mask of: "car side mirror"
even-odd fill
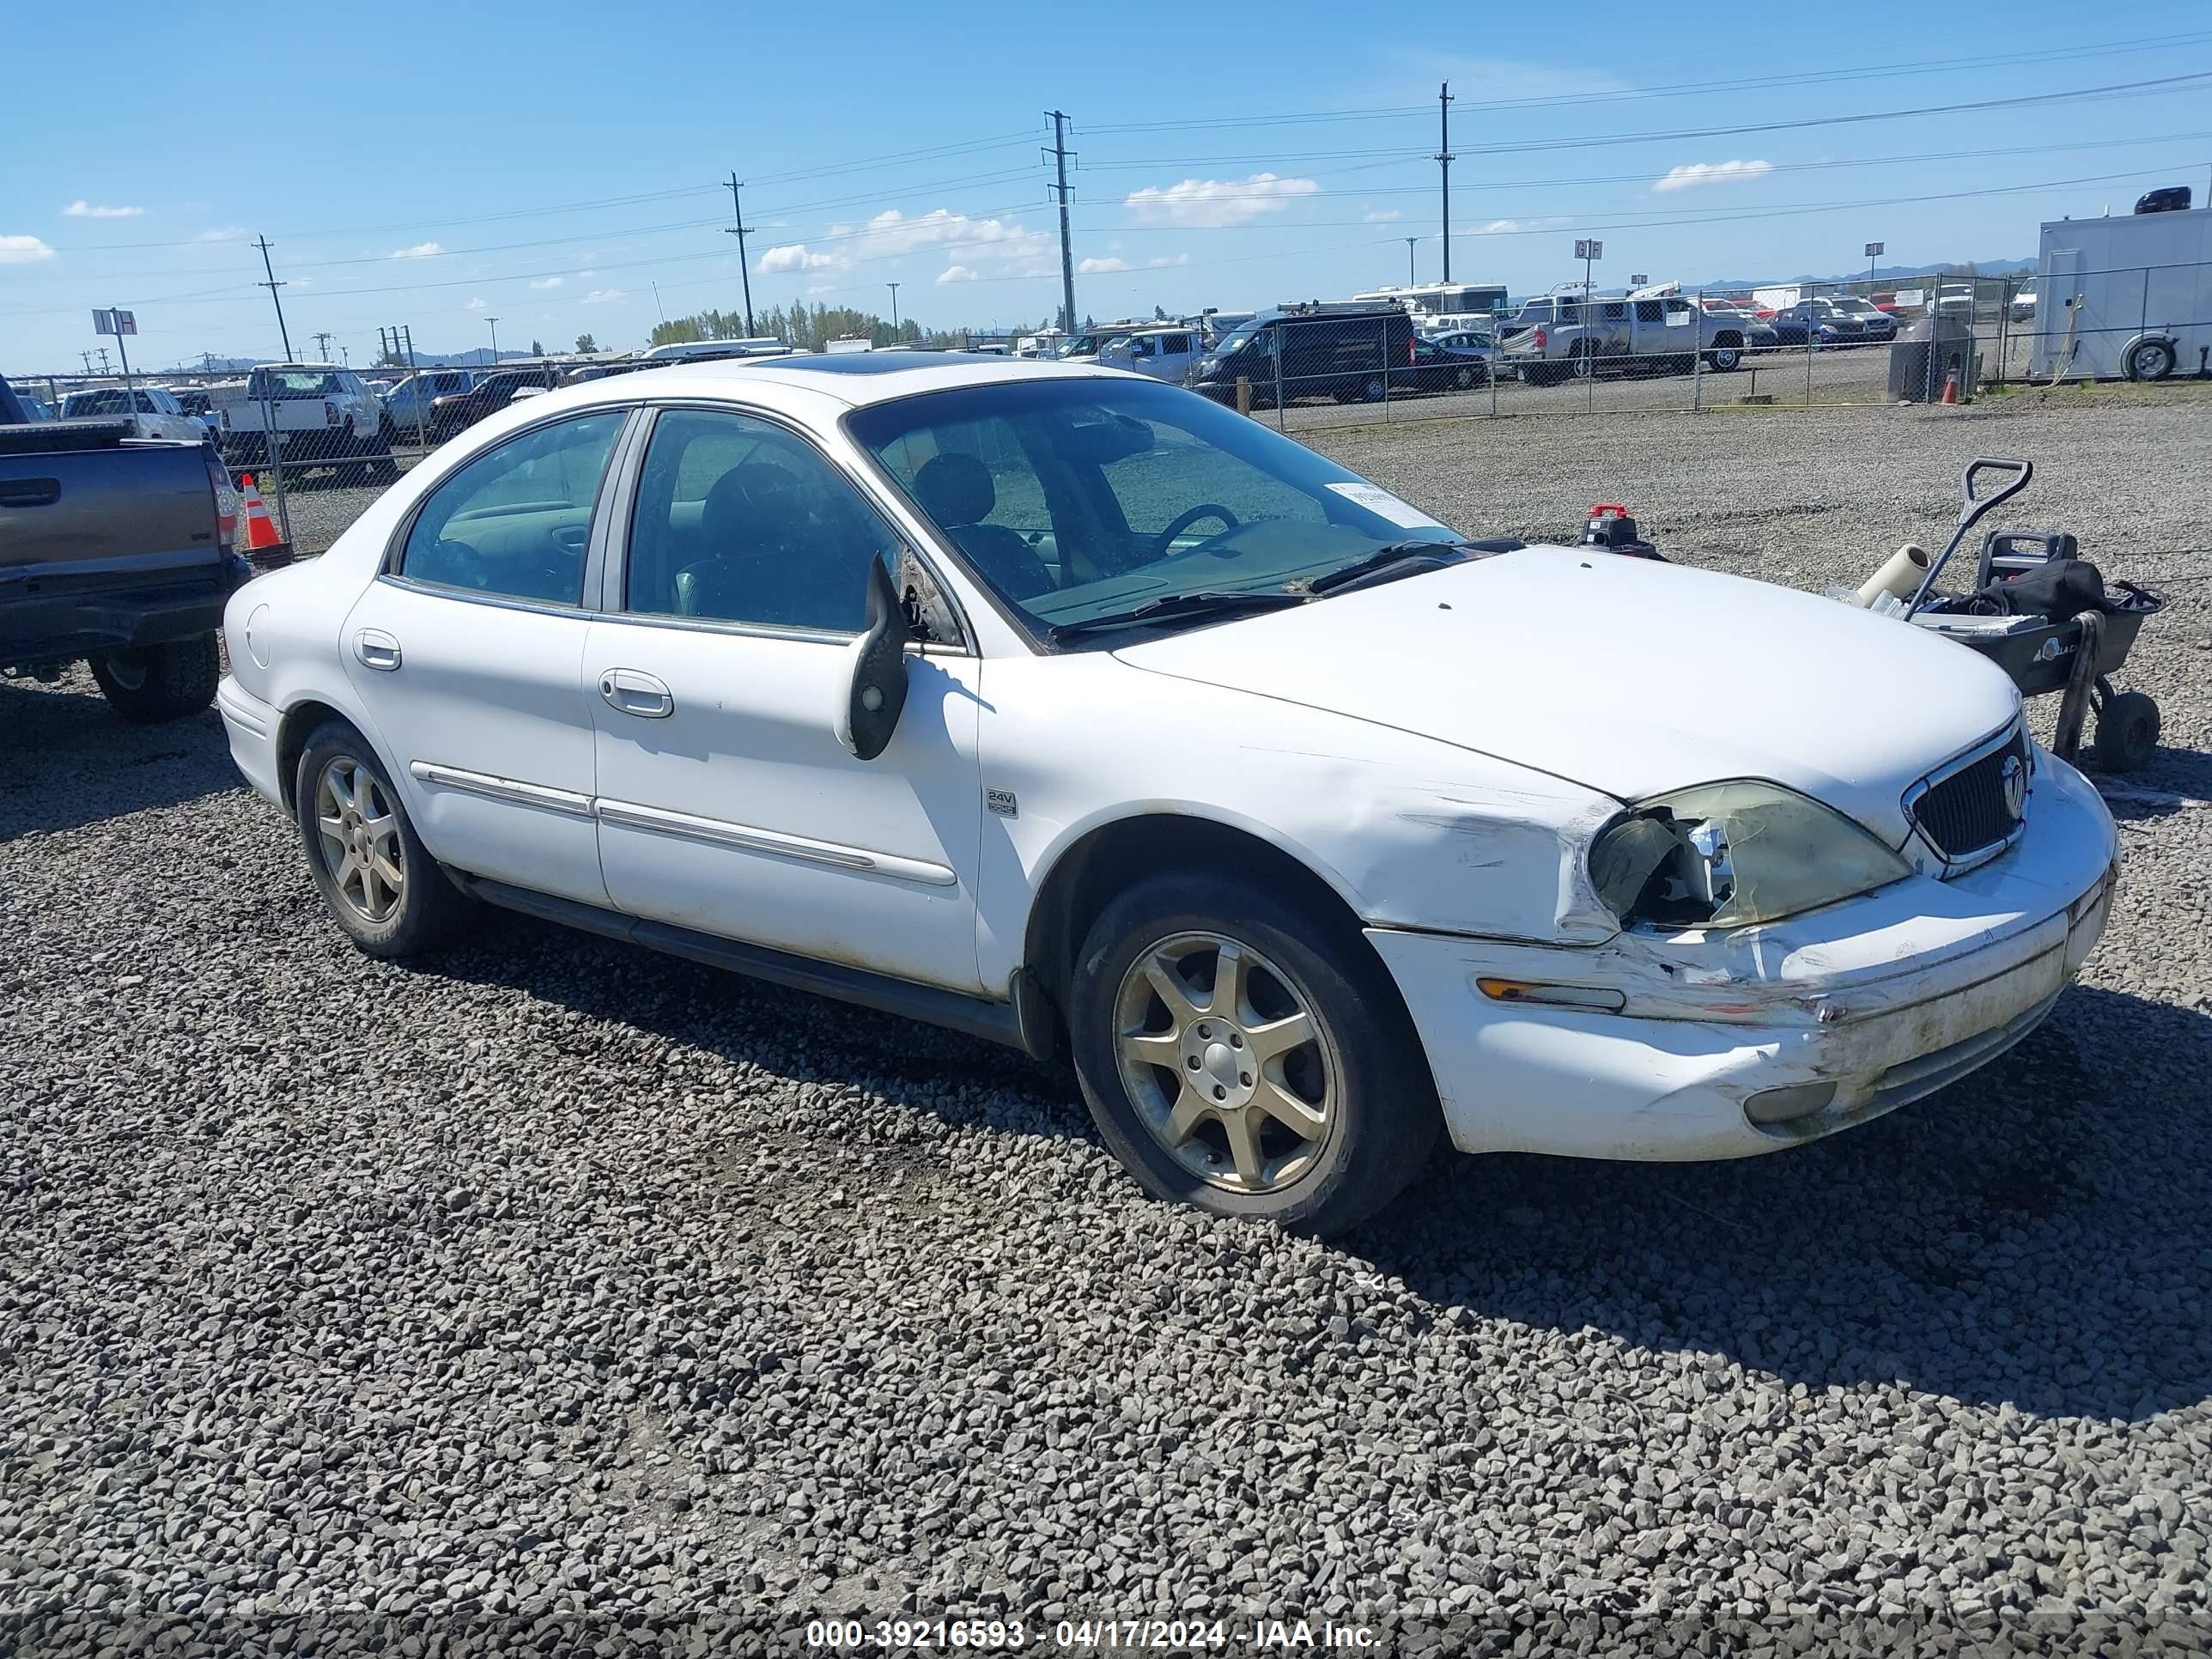
[[[866,623],[847,650],[848,673],[834,728],[842,744],[857,758],[875,759],[886,749],[896,727],[908,692],[908,675],[904,649],[911,635],[911,626],[889,570],[878,557],[868,560]]]

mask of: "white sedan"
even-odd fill
[[[1105,1142],[1152,1193],[1323,1232],[1370,1215],[1421,1169],[1441,1129],[1459,1147],[1664,1160],[1759,1154],[1868,1121],[1989,1061],[2042,1020],[2101,932],[2117,866],[2115,828],[2094,790],[2028,739],[2014,686],[1973,653],[1889,619],[1776,586],[1582,550],[1470,539],[1297,443],[1185,391],[1094,367],[881,352],[672,368],[563,389],[496,413],[406,475],[319,559],[259,577],[231,601],[221,705],[237,764],[289,816],[337,925],[370,955],[410,957],[451,937],[481,900],[1071,1060]]]

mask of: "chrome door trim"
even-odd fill
[[[957,884],[957,872],[944,865],[638,804],[600,799],[593,803],[595,813],[601,823],[895,878],[922,884],[945,886]]]
[[[514,804],[532,806],[585,818],[592,817],[592,803],[589,796],[544,786],[420,760],[410,762],[409,772],[419,781]]]

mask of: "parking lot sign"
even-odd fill
[[[1576,241],[1574,258],[1589,263],[1602,258],[1602,240],[1584,239]]]
[[[96,310],[92,313],[95,334],[120,337],[137,334],[134,312],[118,309]]]
[[[1881,256],[1886,252],[1886,245],[1880,241],[1872,241],[1866,244],[1864,249],[1865,257],[1872,258]]]

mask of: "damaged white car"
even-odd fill
[[[2090,787],[2029,741],[2013,685],[1974,654],[1898,623],[1784,588],[1585,550],[1470,540],[1308,449],[1193,394],[1105,368],[910,354],[866,354],[674,368],[562,390],[495,415],[406,475],[321,558],[257,579],[232,600],[221,710],[245,776],[289,813],[336,921],[368,952],[404,957],[449,939],[481,900],[1071,1060],[1105,1141],[1151,1192],[1324,1232],[1368,1217],[1421,1168],[1441,1130],[1459,1147],[1668,1160],[1763,1153],[1869,1120],[1990,1060],[2042,1019],[2103,928],[2117,864],[2114,825]]]

